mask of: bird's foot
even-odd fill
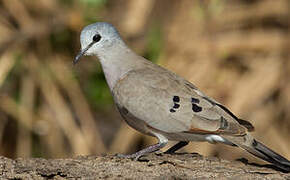
[[[134,159],[136,161],[141,157],[147,154],[158,151],[163,147],[165,146],[165,143],[159,143],[152,145],[135,153],[127,155],[121,154],[117,154],[117,157],[130,159]]]
[[[137,151],[136,153],[130,154],[117,154],[116,156],[120,158],[128,159],[132,159],[136,161],[142,156],[143,156],[143,154],[139,154]]]

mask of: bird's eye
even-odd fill
[[[100,41],[101,40],[101,36],[98,34],[97,34],[93,36],[93,41],[96,42]]]

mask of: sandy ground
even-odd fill
[[[138,161],[126,159],[121,159],[113,155],[91,156],[80,156],[68,159],[47,159],[37,158],[12,160],[4,157],[0,157],[0,173],[1,179],[70,179],[129,179],[202,179],[206,179],[210,178],[221,179],[290,179],[290,174],[280,172],[267,165],[252,165],[239,161],[232,162],[215,158],[204,157],[198,154],[177,154],[173,155],[157,154],[152,154],[142,158]]]

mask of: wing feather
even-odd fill
[[[167,132],[181,132],[203,134],[217,134],[240,135],[244,135],[249,128],[253,126],[248,122],[243,120],[239,120],[236,116],[223,106],[205,95],[189,82],[169,71],[158,66],[154,66],[153,68],[148,67],[143,69],[135,70],[128,72],[116,85],[113,90],[114,97],[116,102],[126,107],[133,115],[146,123],[150,126],[159,130]]]

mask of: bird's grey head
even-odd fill
[[[76,64],[83,55],[98,55],[98,53],[102,52],[107,50],[116,43],[118,42],[122,42],[122,41],[116,29],[111,24],[104,22],[99,22],[92,24],[85,27],[82,31],[80,36],[81,50],[77,56],[75,57],[74,64]]]

